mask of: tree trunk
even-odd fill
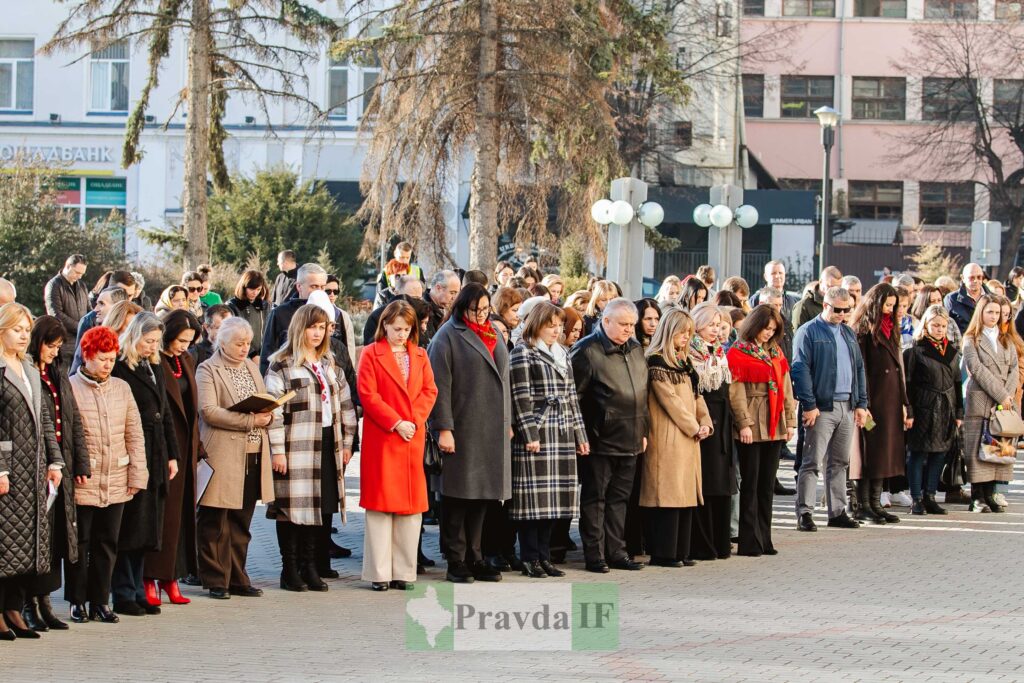
[[[188,271],[209,260],[209,247],[207,229],[207,173],[209,161],[209,129],[211,82],[211,61],[212,40],[210,24],[210,0],[193,0],[192,7],[188,70],[188,107],[185,131],[184,185],[183,198],[184,226],[183,231],[186,242],[183,257],[183,267]]]
[[[475,165],[472,180],[470,211],[470,268],[492,273],[497,260],[498,234],[498,180],[499,150],[498,89],[495,75],[498,63],[498,18],[494,0],[480,0],[480,58],[477,87],[476,136]]]
[[[997,275],[998,279],[1005,281],[1009,275],[1009,271],[1016,265],[1016,261],[1021,242],[1022,230],[1024,227],[1024,212],[1018,211],[1011,211],[1010,215],[1011,219],[1010,228],[1003,241],[1001,253],[1000,264],[997,270]]]

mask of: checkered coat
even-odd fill
[[[319,383],[310,363],[295,368],[290,362],[276,361],[270,365],[265,381],[268,394],[279,396],[289,391],[296,391],[296,396],[275,411],[274,418],[268,430],[271,456],[283,454],[287,456],[287,474],[273,473],[275,500],[268,507],[268,518],[304,525],[318,525],[322,524],[321,503],[321,456],[334,457],[339,475],[338,488],[341,512],[344,519],[345,501],[344,469],[342,449],[351,449],[357,426],[357,420],[350,389],[344,377],[333,363],[326,363],[326,380],[330,386],[335,449],[331,454],[322,454],[323,425]]]
[[[588,441],[575,387],[571,365],[567,357],[565,370],[558,368],[551,356],[537,348],[520,341],[510,355],[510,380],[512,396],[514,439],[512,443],[512,498],[509,517],[514,520],[537,520],[571,518],[578,515],[578,496],[576,462],[576,447]],[[540,452],[532,453],[526,451],[526,443],[540,440]]]

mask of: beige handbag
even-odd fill
[[[992,436],[1004,438],[1014,438],[1024,436],[1024,421],[1016,410],[1008,409],[998,409],[1002,406],[997,406],[992,409],[991,416],[989,422],[989,431]]]

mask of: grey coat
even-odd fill
[[[971,483],[982,483],[996,481],[1010,481],[1013,477],[1013,464],[1001,465],[980,461],[978,455],[981,444],[984,420],[989,417],[994,406],[1015,395],[1019,379],[1019,374],[1016,349],[1011,342],[1005,348],[998,344],[995,349],[988,339],[981,335],[977,341],[965,335],[963,351],[964,365],[967,371],[965,414],[963,429],[965,458],[968,471],[968,478]]]
[[[49,413],[42,405],[42,386],[38,370],[26,360],[22,361],[24,376],[31,388],[31,394],[20,378],[11,371],[4,359],[0,358],[0,471],[8,474],[10,489],[8,493],[0,497],[0,578],[49,572],[51,557],[51,527],[46,507],[47,493],[47,471],[50,464],[63,465],[64,461],[55,438],[54,426]]]
[[[438,391],[438,395],[429,422],[431,431],[452,430],[455,442],[455,454],[444,454],[441,481],[441,495],[458,498],[484,500],[507,500],[511,498],[511,408],[508,353],[499,335],[493,358],[477,335],[460,320],[450,319],[438,331],[429,345],[428,352]]]

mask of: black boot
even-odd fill
[[[935,499],[935,494],[925,494],[923,501],[924,510],[929,514],[945,515],[948,514],[947,510],[938,505]]]
[[[1001,513],[1005,511],[1005,508],[997,502],[994,498],[996,483],[994,482],[986,482],[983,489],[984,501],[988,506],[992,513]]]
[[[302,579],[298,570],[298,535],[296,526],[288,522],[277,521],[276,526],[278,541],[282,559],[282,571],[280,581],[281,588],[290,591],[303,592],[308,590],[308,586]]]
[[[29,629],[39,632],[47,632],[49,629],[48,625],[42,619],[37,609],[36,597],[27,597],[21,611],[22,617]]]
[[[860,515],[861,503],[858,490],[860,482],[857,480],[853,480],[847,479],[848,510],[855,519],[861,519]]]
[[[340,577],[339,573],[331,567],[331,554],[330,549],[333,543],[331,535],[331,525],[329,520],[317,530],[316,563],[318,574],[321,578],[326,578],[335,579]]]
[[[53,611],[51,601],[49,595],[42,595],[37,597],[37,603],[40,615],[44,623],[52,630],[69,630],[69,625],[57,618]]]
[[[912,504],[911,509],[911,515],[926,515],[928,512],[923,502],[923,499],[919,497],[915,497]]]
[[[301,576],[311,591],[325,592],[329,589],[328,585],[322,580],[317,569],[317,555],[318,539],[320,535],[320,527],[309,525],[297,525],[300,537],[300,546],[301,558],[299,563]]]
[[[874,479],[870,481],[871,489],[871,493],[870,504],[873,512],[876,516],[881,518],[886,523],[898,523],[900,518],[885,511],[880,502],[880,497],[882,492],[884,480],[880,479]]]
[[[885,520],[881,516],[877,515],[872,504],[872,493],[870,480],[865,479],[857,480],[857,487],[859,504],[855,518],[860,521],[869,521],[878,524],[886,524]],[[880,502],[878,508],[881,509]]]

